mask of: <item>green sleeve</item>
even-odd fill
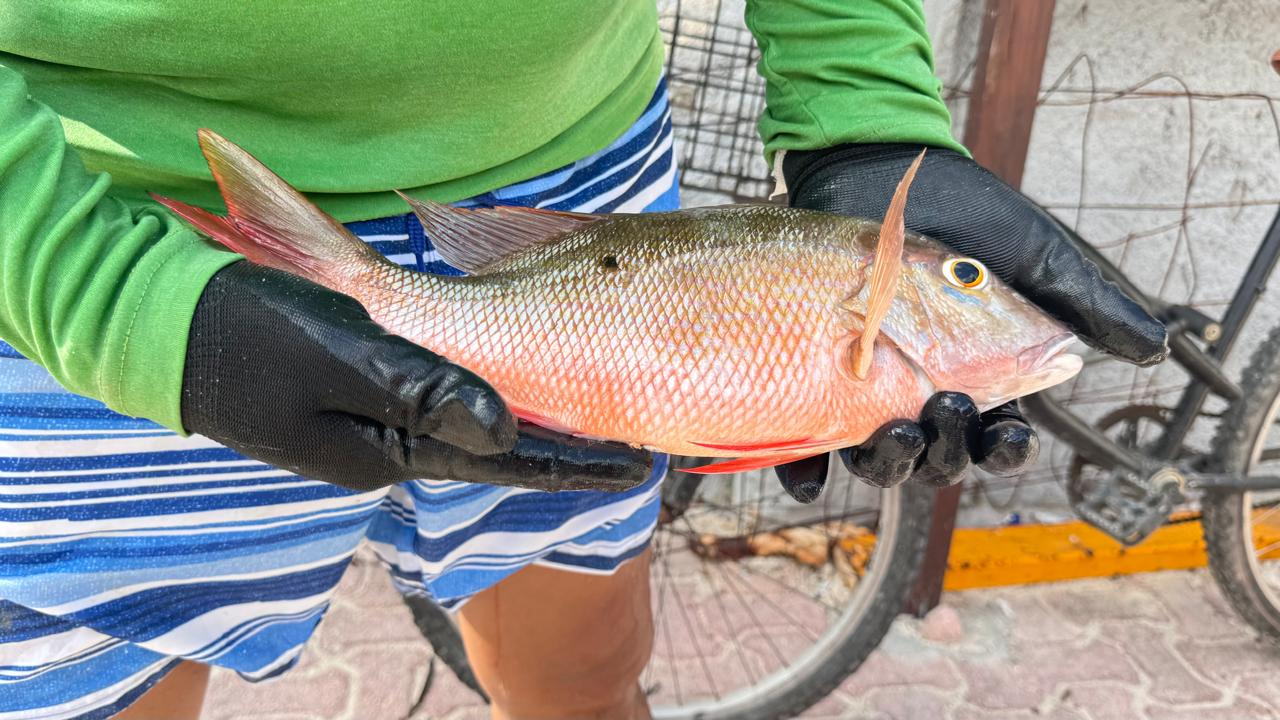
[[[940,96],[940,82],[934,73],[932,49],[920,0],[747,0],[746,21],[762,52],[757,69],[766,82],[766,107],[758,123],[769,164],[778,150],[812,150],[845,143],[909,142],[966,151],[951,135],[949,113]]]
[[[187,335],[196,302],[210,276],[239,256],[214,249],[156,204],[132,207],[111,196],[108,176],[89,173],[65,141],[60,118],[49,108],[31,99],[22,76],[0,63],[0,338],[49,370],[56,380],[73,392],[101,400],[119,413],[152,419],[181,433],[180,394]]]

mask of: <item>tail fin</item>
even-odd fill
[[[374,265],[388,261],[244,150],[210,130],[202,129],[198,131],[200,145],[228,208],[228,216],[224,218],[175,200],[152,195],[156,199],[205,234],[253,262],[296,274],[331,288],[339,288]]]

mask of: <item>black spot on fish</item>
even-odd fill
[[[600,266],[606,270],[611,271],[619,270],[619,264],[615,255],[606,255],[600,259]]]

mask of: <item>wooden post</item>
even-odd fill
[[[963,140],[976,160],[1015,188],[1021,184],[1052,22],[1055,0],[986,0],[975,73]],[[938,492],[925,558],[917,583],[907,601],[907,611],[921,617],[939,603],[961,490],[958,485]]]

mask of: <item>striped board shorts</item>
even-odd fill
[[[280,471],[200,437],[183,438],[149,421],[117,415],[96,401],[65,392],[42,368],[0,343],[0,720],[109,717],[135,700],[185,658],[232,669],[251,682],[278,675],[292,666],[327,609],[333,591],[361,540],[368,540],[403,593],[426,593],[446,607],[455,607],[526,565],[537,563],[580,572],[607,573],[646,548],[658,514],[658,485],[667,463],[659,456],[652,478],[636,489],[616,494],[587,491],[552,493],[446,481],[415,481],[361,494]],[[674,209],[679,205],[665,86],[660,86],[639,120],[609,147],[559,170],[461,202],[467,206],[519,205],[585,212],[636,212]],[[348,225],[387,257],[421,271],[460,274],[443,263],[415,218],[405,215]]]

